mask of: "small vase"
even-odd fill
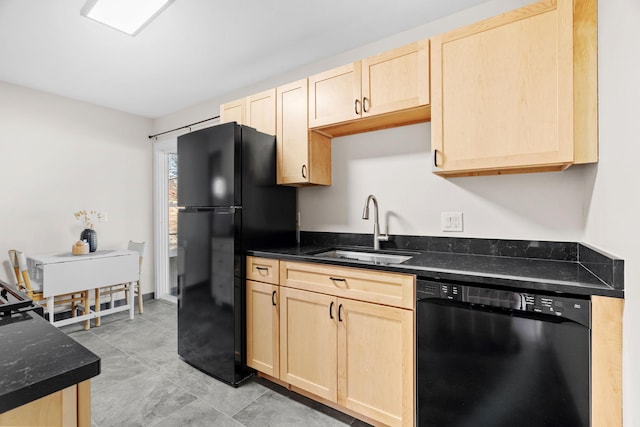
[[[89,245],[89,252],[95,252],[97,249],[97,234],[95,230],[91,229],[84,229],[81,234],[80,236],[80,240],[86,240]]]

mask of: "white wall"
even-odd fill
[[[0,180],[3,184],[2,206],[0,210],[0,279],[15,283],[13,272],[9,267],[7,253],[8,249],[18,249],[30,254],[69,252],[83,229],[82,223],[72,215],[82,209],[108,212],[108,222],[95,224],[98,237],[98,248],[125,248],[129,240],[149,242],[143,277],[143,293],[153,292],[152,255],[152,146],[147,137],[152,120],[5,83],[0,81],[0,151],[2,158],[0,169]]]
[[[640,121],[637,117],[637,103],[640,98],[639,57],[634,54],[640,44],[640,28],[636,25],[640,14],[640,4],[635,0],[600,0],[599,5],[599,72],[600,160],[598,164],[572,167],[565,172],[445,179],[430,174],[430,124],[423,124],[333,139],[333,186],[299,189],[299,200],[303,230],[337,231],[371,233],[371,222],[360,220],[366,195],[373,192],[380,199],[381,219],[388,215],[391,234],[440,235],[440,211],[464,211],[464,233],[447,234],[457,236],[584,241],[625,259],[624,378],[624,425],[640,425],[640,367],[640,334],[634,326],[640,322],[640,253],[635,223],[640,216],[640,199],[636,188],[639,176],[636,159],[640,158]],[[220,103],[288,82],[373,54],[476,21],[531,2],[531,0],[496,0],[398,35],[261,82],[242,91],[232,93],[155,121],[154,130],[161,131],[216,115]]]
[[[389,234],[500,238],[578,241],[582,239],[585,221],[584,206],[585,195],[592,178],[594,166],[583,166],[571,168],[563,172],[445,179],[431,173],[432,157],[430,151],[430,124],[426,123],[333,139],[332,186],[302,188],[298,191],[302,230],[321,231],[372,233],[373,227],[372,220],[364,221],[361,217],[367,195],[374,194],[379,201],[381,228],[389,224]],[[441,232],[441,215],[443,211],[463,212],[464,232]]]

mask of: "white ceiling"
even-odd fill
[[[0,0],[0,80],[151,118],[157,118],[296,68],[412,28],[486,1],[482,0],[206,0],[177,0],[153,22],[134,38],[81,16],[80,11],[86,0]]]

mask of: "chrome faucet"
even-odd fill
[[[388,234],[380,234],[379,218],[378,211],[378,205],[377,200],[374,195],[369,195],[366,200],[363,212],[362,219],[367,220],[369,219],[369,202],[373,200],[374,210],[374,225],[373,240],[374,250],[380,250],[380,241],[388,241],[389,239]]]

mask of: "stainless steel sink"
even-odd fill
[[[377,253],[362,252],[346,250],[331,250],[314,254],[314,256],[355,260],[369,262],[376,264],[399,264],[411,259],[412,256]]]

